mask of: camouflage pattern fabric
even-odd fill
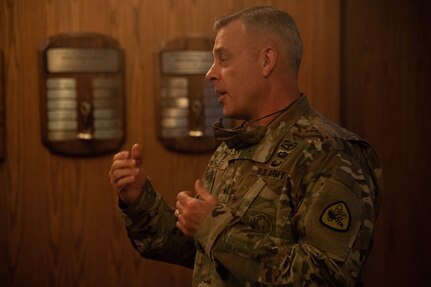
[[[369,252],[373,229],[379,208],[382,189],[382,176],[376,154],[368,144],[357,136],[331,122],[310,107],[304,95],[271,123],[264,137],[259,144],[241,150],[229,149],[223,142],[211,158],[203,179],[204,187],[221,201],[206,218],[194,238],[184,237],[175,227],[175,219],[172,208],[166,205],[159,193],[155,192],[149,181],[146,185],[144,194],[136,204],[123,210],[130,239],[138,251],[145,257],[193,267],[193,286],[354,286],[360,284],[361,268]]]

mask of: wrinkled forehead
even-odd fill
[[[247,33],[244,25],[240,21],[236,20],[231,22],[225,26],[221,27],[217,32],[214,43],[214,50],[221,49],[227,49],[244,48],[245,45],[249,45],[252,41],[250,33]]]

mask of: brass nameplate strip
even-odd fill
[[[70,78],[48,78],[46,81],[46,85],[48,89],[75,89],[77,85],[76,84],[76,79]]]
[[[48,109],[75,109],[77,106],[77,102],[74,100],[49,100],[48,102],[47,100],[47,105]]]
[[[76,90],[62,89],[48,89],[47,91],[47,95],[48,99],[76,99],[77,95]]]
[[[167,119],[163,119],[161,123],[162,128],[174,128],[187,127],[188,125],[188,120],[184,118],[183,119],[177,118],[176,119],[170,118],[165,118]]]
[[[176,88],[172,89],[163,89],[161,90],[161,94],[163,98],[172,98],[183,97],[187,97],[189,91],[185,88]]]
[[[77,119],[77,115],[78,115],[76,110],[50,110],[52,111],[48,111],[47,115],[49,120],[53,120],[70,119]]]
[[[162,105],[165,107],[172,107],[183,108],[187,108],[189,105],[189,99],[185,97],[184,98],[168,99],[166,99],[162,101]]]
[[[92,85],[94,89],[101,88],[110,88],[108,89],[116,88],[120,87],[121,82],[120,79],[116,78],[97,78],[92,80]]]
[[[122,126],[122,120],[120,119],[112,119],[110,120],[95,120],[94,123],[94,128],[97,129],[103,129],[110,128],[108,129],[117,128],[121,128]]]
[[[167,108],[162,110],[162,114],[163,118],[174,118],[183,117],[187,117],[188,113],[188,108]]]
[[[95,119],[116,118],[120,117],[122,116],[122,112],[120,110],[112,109],[97,109],[93,111],[93,115]]]
[[[93,101],[93,105],[95,109],[104,108],[113,108],[117,109],[121,107],[121,101],[118,99],[100,100],[98,99]]]
[[[76,130],[78,126],[76,121],[49,121],[48,124],[48,130],[53,131],[61,131]]]
[[[161,69],[162,73],[169,74],[182,74],[186,75],[195,74],[205,74],[212,65],[213,63],[213,57],[211,51],[203,50],[185,50],[183,51],[166,51],[161,54]]]
[[[114,98],[118,97],[118,90],[114,89],[94,89],[93,92],[93,98],[96,99],[101,99]]]
[[[167,87],[176,88],[187,88],[188,86],[188,79],[185,77],[168,77],[170,78],[165,78],[163,81],[163,86]]]
[[[117,50],[111,49],[97,49],[75,48],[49,48],[46,53],[47,59],[47,70],[51,73],[62,73],[66,72],[70,73],[77,72],[116,72],[119,68],[119,55]]]

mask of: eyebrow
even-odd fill
[[[217,47],[219,48],[215,48],[213,51],[214,56],[215,55],[219,55],[224,54],[230,55],[233,54],[226,49],[227,48],[221,47]]]

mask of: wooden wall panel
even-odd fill
[[[126,237],[122,219],[116,207],[115,197],[110,190],[107,174],[112,155],[89,158],[66,158],[51,154],[41,143],[39,120],[38,50],[47,37],[61,33],[78,32],[95,32],[109,35],[117,39],[125,51],[126,62],[127,140],[123,148],[129,148],[135,141],[142,144],[146,167],[157,187],[172,205],[178,191],[192,188],[196,178],[200,177],[210,156],[206,154],[195,155],[174,153],[163,148],[156,139],[154,106],[155,82],[154,55],[163,43],[174,38],[189,35],[212,35],[212,22],[217,17],[251,5],[273,4],[289,11],[297,20],[305,45],[305,52],[300,81],[302,89],[320,110],[335,120],[339,119],[339,0],[291,1],[239,1],[233,0],[211,1],[181,0],[100,0],[84,1],[0,0],[0,49],[4,51],[6,104],[6,160],[0,164],[0,286],[190,286],[191,271],[177,266],[142,259],[132,248]]]
[[[368,286],[423,286],[427,284],[431,266],[429,259],[431,255],[431,240],[429,203],[431,199],[429,184],[431,166],[430,139],[430,117],[429,113],[430,99],[429,82],[431,78],[431,31],[431,5],[429,1],[374,1],[353,0],[343,2],[342,46],[343,56],[342,76],[343,88],[341,94],[342,112],[342,122],[349,128],[354,130],[367,139],[375,146],[382,160],[385,184],[384,199],[376,230],[374,250],[366,266],[365,277]]]

